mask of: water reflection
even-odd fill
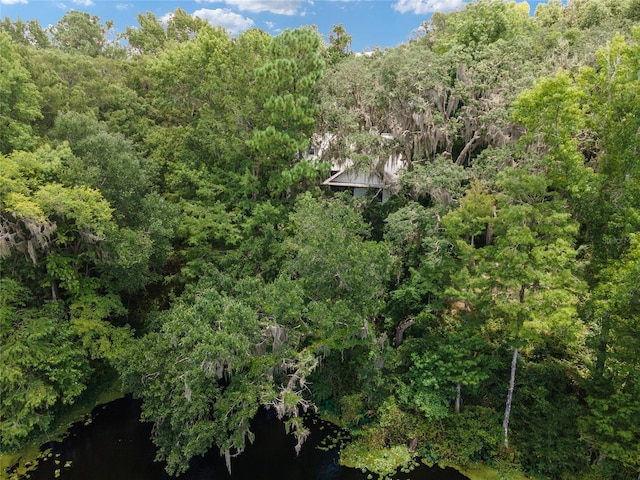
[[[89,425],[77,424],[72,427],[67,438],[60,442],[50,442],[42,447],[51,449],[51,456],[41,462],[36,470],[30,474],[30,480],[50,480],[56,478],[67,480],[169,480],[162,463],[154,462],[156,449],[149,439],[151,427],[138,421],[140,410],[140,402],[128,396],[93,410],[93,420]],[[255,443],[248,446],[244,454],[232,460],[233,476],[229,476],[223,460],[214,449],[205,456],[194,459],[190,469],[178,479],[186,480],[367,480],[367,475],[357,470],[340,467],[336,450],[324,451],[316,448],[327,434],[329,429],[312,431],[299,456],[295,455],[293,438],[285,433],[283,425],[272,413],[262,412],[252,424],[252,429],[256,435]],[[467,480],[465,476],[452,469],[420,467],[409,474],[401,474],[398,478],[404,480]]]

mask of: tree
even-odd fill
[[[273,408],[296,438],[298,452],[308,433],[299,415],[311,406],[308,379],[323,357],[333,351],[343,351],[355,345],[370,342],[369,322],[379,307],[386,267],[384,249],[361,239],[367,230],[358,214],[338,201],[318,201],[307,195],[301,198],[292,217],[293,235],[287,249],[290,260],[278,278],[266,285],[259,277],[235,279],[211,268],[166,311],[155,319],[158,329],[135,341],[120,367],[129,387],[143,399],[143,418],[155,423],[153,442],[159,447],[158,458],[167,461],[167,470],[172,473],[184,472],[190,458],[203,453],[215,443],[231,469],[231,457],[242,453],[247,439],[251,439],[250,422],[260,405]]]
[[[142,157],[131,142],[125,139],[123,135],[109,132],[106,125],[88,116],[71,112],[59,116],[52,134],[69,145],[74,154],[64,158],[59,179],[66,184],[80,183],[100,191],[113,210],[112,217],[118,228],[111,232],[112,236],[107,243],[107,255],[110,259],[109,268],[103,271],[103,280],[109,278],[115,290],[132,292],[155,280],[172,249],[171,242],[178,220],[178,209],[152,190],[151,182],[152,168],[148,160]]]
[[[313,302],[337,304],[343,302],[349,304],[355,315],[353,321],[358,323],[365,320],[377,311],[384,288],[384,283],[389,260],[385,246],[372,241],[365,241],[369,228],[362,220],[359,214],[339,200],[317,200],[307,194],[299,198],[291,218],[294,235],[289,244],[289,250],[295,253],[295,257],[286,263],[285,271],[299,282],[309,297]]]
[[[126,32],[124,35],[128,42],[130,48],[142,54],[155,54],[159,52],[163,49],[166,42],[166,32],[158,18],[151,12],[148,11],[144,14],[138,12],[137,19],[139,27],[126,27]]]
[[[39,281],[50,287],[50,297],[54,300],[60,299],[62,294],[58,289],[63,287],[65,294],[77,295],[92,282],[81,272],[94,268],[99,263],[106,235],[113,230],[112,211],[108,203],[97,190],[81,186],[66,187],[58,183],[44,183],[43,173],[54,171],[61,166],[61,157],[71,156],[68,149],[63,148],[57,151],[43,148],[33,153],[15,153],[8,157],[1,157],[3,167],[1,216],[3,236],[2,257],[8,258],[17,263],[21,261],[19,253],[43,270],[44,278],[40,277]]]
[[[633,332],[638,323],[638,251],[637,232],[640,227],[639,216],[640,209],[639,194],[640,173],[637,160],[640,125],[637,114],[640,29],[635,29],[633,43],[628,43],[618,35],[599,54],[599,69],[595,71],[585,70],[583,80],[592,114],[588,125],[597,132],[600,147],[597,159],[597,171],[601,179],[595,198],[585,196],[585,210],[590,212],[589,238],[593,246],[593,258],[590,270],[594,284],[592,301],[587,304],[586,312],[593,320],[595,334],[592,343],[595,358],[590,367],[590,377],[587,383],[589,414],[584,420],[583,431],[588,441],[599,453],[598,466],[605,470],[607,459],[628,468],[630,472],[636,472],[640,465],[637,453],[638,431],[633,420],[637,414],[635,399],[638,392],[637,382],[632,380],[637,374],[638,359],[636,353],[638,349]]]
[[[94,57],[102,53],[107,43],[106,34],[107,30],[111,27],[112,22],[107,22],[106,26],[101,24],[99,17],[90,15],[85,12],[71,10],[62,17],[52,28],[52,45],[69,53],[78,53],[88,55]]]
[[[47,432],[53,418],[53,407],[71,404],[85,388],[90,372],[89,363],[85,353],[76,346],[76,339],[66,317],[62,301],[47,302],[36,308],[31,307],[33,292],[14,280],[3,276],[0,280],[0,361],[3,366],[0,376],[0,429],[1,437],[0,447],[3,451],[20,447],[34,431]]]
[[[588,376],[584,381],[590,413],[582,417],[580,424],[582,434],[594,450],[594,467],[603,475],[609,468],[621,470],[638,468],[634,455],[637,432],[628,422],[627,413],[634,416],[634,407],[627,408],[629,398],[636,395],[633,383],[622,385],[636,362],[632,355],[619,363],[614,359],[619,348],[618,338],[623,346],[628,340],[627,329],[634,321],[633,301],[626,296],[634,292],[626,276],[634,270],[626,260],[633,257],[633,234],[638,228],[638,172],[634,153],[638,148],[637,95],[637,40],[632,44],[617,36],[597,54],[597,68],[585,68],[577,75],[561,72],[550,78],[541,79],[532,90],[521,95],[515,105],[515,116],[528,130],[523,140],[529,149],[542,152],[549,167],[549,176],[555,190],[565,196],[575,216],[582,224],[581,235],[590,260],[586,271],[593,297],[584,304],[582,317],[595,333],[588,339],[593,357],[588,363]],[[619,366],[621,378],[614,373]]]
[[[0,372],[0,432],[4,450],[49,427],[52,413],[76,400],[98,371],[116,363],[130,390],[143,398],[143,417],[154,423],[154,440],[171,473],[183,471],[191,458],[216,445],[229,464],[252,437],[249,422],[259,407],[273,408],[301,447],[307,433],[300,413],[316,406],[334,415],[356,438],[343,457],[390,472],[389,452],[407,460],[418,452],[456,462],[486,460],[499,465],[516,457],[526,472],[560,478],[581,476],[591,455],[592,476],[626,479],[637,471],[637,270],[640,221],[638,32],[631,28],[637,0],[550,2],[529,18],[527,5],[484,0],[447,14],[434,14],[422,35],[398,47],[361,56],[349,55],[350,36],[337,24],[324,42],[313,26],[273,36],[254,28],[234,37],[179,9],[162,21],[150,12],[138,17],[139,27],[126,29],[130,56],[113,58],[107,25],[87,14],[73,12],[51,30],[53,49],[37,23],[6,19],[0,25],[0,242],[0,359],[7,368]],[[334,161],[381,173],[389,157],[406,161],[392,201],[380,204],[321,191],[319,181]],[[311,137],[322,141],[322,162],[308,161]]]
[[[153,101],[160,110],[162,116],[159,120],[173,125],[188,123],[209,101],[214,112],[219,110],[232,83],[229,77],[229,58],[232,47],[231,40],[222,29],[206,26],[190,41],[173,45],[154,58],[149,68],[154,84],[153,92]]]
[[[26,22],[26,23],[19,18],[15,21],[12,21],[9,17],[5,17],[5,19],[0,22],[0,30],[9,34],[13,43],[31,46],[41,49],[49,47],[50,43],[49,39],[37,20],[33,19]]]
[[[208,25],[206,21],[198,17],[193,17],[178,7],[166,20],[166,25],[151,12],[148,11],[144,14],[138,12],[137,19],[140,27],[126,27],[126,33],[122,36],[127,39],[129,46],[135,53],[144,54],[156,54],[164,50],[167,44],[172,42],[179,43],[184,43],[194,38],[201,29]]]
[[[640,28],[636,27],[633,33],[633,40],[629,43],[617,34],[609,44],[598,52],[598,70],[585,69],[578,83],[586,92],[586,101],[590,110],[587,126],[598,140],[595,163],[595,169],[598,175],[598,182],[592,182],[590,192],[579,191],[584,208],[583,223],[588,226],[589,238],[593,246],[595,270],[624,253],[629,244],[627,236],[640,230],[640,168],[636,159],[640,148],[640,108],[638,102],[640,63]],[[593,195],[594,190],[599,193]]]
[[[516,169],[505,171],[499,178],[499,191],[494,194],[484,191],[477,185],[464,198],[459,209],[447,215],[443,220],[443,225],[456,247],[461,263],[461,270],[453,279],[451,294],[467,302],[480,312],[485,319],[484,334],[494,335],[499,332],[507,334],[506,340],[513,350],[508,391],[503,424],[504,444],[508,448],[508,429],[515,384],[516,368],[521,349],[551,345],[555,348],[569,349],[578,347],[585,333],[577,319],[577,305],[585,286],[575,272],[577,254],[574,245],[577,225],[563,208],[563,204],[548,191],[548,181],[542,176]]]
[[[591,315],[600,320],[591,340],[594,356],[590,371],[589,385],[590,395],[588,399],[589,414],[581,419],[581,426],[584,437],[598,453],[598,464],[607,459],[619,462],[633,472],[640,468],[640,457],[637,447],[640,440],[640,431],[636,420],[640,414],[637,400],[640,389],[637,379],[640,372],[640,345],[636,333],[640,325],[639,291],[640,267],[640,236],[634,233],[630,238],[628,250],[621,258],[613,262],[599,273],[600,282],[594,290],[590,307]]]
[[[484,48],[500,40],[509,40],[522,31],[530,29],[531,23],[529,16],[529,7],[528,3],[504,2],[499,2],[492,0],[484,0],[467,4],[465,9],[447,15],[443,23],[444,28],[437,29],[438,39],[435,47],[437,51],[444,51],[461,46],[474,56],[480,54]]]
[[[399,385],[398,396],[409,408],[417,408],[428,420],[437,420],[447,417],[450,412],[450,405],[453,401],[455,414],[462,412],[462,388],[474,391],[487,376],[482,365],[486,360],[482,353],[483,341],[474,329],[456,325],[449,319],[449,325],[436,328],[420,342],[420,348],[412,353],[409,369]]]
[[[1,329],[3,373],[0,377],[0,388],[2,392],[2,415],[0,422],[3,449],[17,447],[36,431],[46,431],[52,420],[54,408],[72,403],[85,388],[95,364],[92,360],[110,359],[117,355],[122,338],[127,336],[127,329],[116,330],[108,320],[123,315],[125,311],[119,298],[111,292],[100,270],[108,263],[106,243],[115,230],[110,206],[98,191],[81,185],[67,186],[54,182],[64,159],[73,155],[67,146],[56,149],[46,146],[32,152],[14,152],[8,156],[0,155],[0,267],[3,271]]]
[[[319,51],[320,35],[309,27],[293,30],[286,30],[272,40],[270,48],[270,60],[257,73],[262,85],[262,90],[259,94],[263,105],[263,112],[248,144],[252,151],[254,162],[252,174],[262,183],[269,186],[274,195],[285,191],[299,180],[299,172],[289,171],[298,163],[305,162],[302,158],[302,153],[306,151],[315,125],[315,86],[322,73],[323,61]],[[289,172],[293,180],[288,182],[284,172]],[[315,173],[314,165],[309,165],[311,172]]]
[[[535,22],[543,26],[549,27],[558,23],[561,19],[563,15],[563,10],[562,3],[558,0],[550,0],[546,3],[541,3],[536,6],[534,18],[535,17]]]
[[[598,53],[598,69],[585,68],[576,78],[567,72],[560,72],[553,77],[540,79],[531,90],[523,93],[514,104],[514,119],[528,129],[521,141],[527,148],[545,156],[554,187],[569,199],[573,212],[584,227],[587,242],[591,244],[595,260],[618,256],[623,250],[624,244],[611,239],[621,238],[637,229],[637,167],[633,160],[638,147],[637,76],[637,43],[629,44],[618,36]],[[594,263],[596,271],[601,264],[597,261]]]
[[[167,470],[173,474],[185,471],[191,457],[203,454],[215,443],[230,462],[230,456],[239,454],[244,448],[250,420],[256,413],[268,370],[263,370],[257,357],[252,356],[254,346],[260,342],[260,331],[256,314],[243,302],[218,292],[210,286],[203,285],[190,295],[186,295],[160,318],[161,330],[147,335],[138,341],[121,367],[127,384],[136,395],[143,396],[143,409],[142,418],[155,424],[152,440],[159,447],[158,458],[167,461]],[[254,377],[249,374],[252,364],[255,371]]]
[[[312,398],[347,404],[348,400],[342,397],[352,395],[365,405],[374,406],[385,390],[382,369],[384,362],[383,352],[387,341],[382,326],[385,286],[392,265],[387,245],[368,239],[370,227],[363,221],[362,216],[341,198],[327,199],[315,199],[309,193],[299,196],[290,218],[292,237],[284,242],[290,259],[284,261],[281,278],[293,281],[304,299],[304,314],[301,326],[295,327],[302,335],[300,341],[317,359],[319,368],[312,381],[317,388],[311,387]]]
[[[333,26],[329,34],[329,47],[327,51],[329,65],[337,63],[349,55],[349,50],[351,45],[352,37],[346,31],[342,24],[338,24]]]
[[[167,39],[171,41],[175,41],[179,43],[187,41],[191,39],[203,28],[210,25],[207,21],[199,17],[190,15],[178,7],[175,12],[171,15],[167,22],[166,30],[167,32]]]
[[[123,59],[109,58],[101,56],[95,58],[62,51],[58,49],[38,49],[28,48],[23,51],[22,57],[34,83],[41,94],[42,119],[35,124],[36,131],[42,136],[53,127],[58,114],[71,111],[95,116],[99,120],[108,121],[112,130],[125,133],[133,140],[138,140],[145,135],[150,120],[141,114],[147,108],[142,99],[129,85],[131,72],[136,70],[126,65]]]
[[[121,225],[136,226],[142,222],[140,206],[143,197],[150,189],[150,165],[138,153],[133,145],[120,134],[109,133],[107,126],[86,115],[70,112],[58,116],[55,127],[51,133],[59,140],[68,142],[75,155],[65,162],[66,169],[62,175],[62,180],[70,184],[74,182],[88,185],[99,190],[115,210],[114,216]]]
[[[0,82],[0,153],[6,154],[15,149],[27,149],[33,146],[35,142],[32,131],[31,122],[41,117],[40,108],[41,96],[33,83],[27,70],[22,64],[17,50],[6,33],[0,31],[0,69],[3,73]]]

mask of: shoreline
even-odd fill
[[[108,379],[101,387],[91,391],[87,390],[85,394],[78,402],[73,404],[68,410],[61,413],[60,417],[54,421],[52,430],[48,432],[43,432],[29,440],[22,448],[16,451],[0,453],[0,480],[18,480],[24,477],[30,471],[37,467],[39,461],[47,456],[47,450],[41,451],[42,446],[48,442],[61,440],[65,437],[70,427],[75,423],[91,421],[91,413],[94,408],[108,403],[124,396],[126,392],[122,391],[120,377]]]
[[[84,398],[67,411],[61,414],[60,418],[55,422],[55,428],[50,432],[41,434],[33,438],[20,451],[0,453],[0,480],[16,480],[28,478],[28,473],[37,467],[40,461],[51,455],[49,449],[41,450],[46,443],[64,439],[71,426],[79,422],[91,423],[91,412],[98,406],[107,404],[124,396],[126,392],[122,392],[120,379],[116,377],[102,384],[102,387],[87,393]],[[504,470],[481,464],[476,464],[463,466],[444,463],[437,463],[439,468],[453,468],[471,480],[499,480],[505,478],[512,480],[526,480],[530,478],[522,472],[511,470]],[[434,465],[416,456],[416,460],[428,466]],[[335,423],[330,422],[338,427]]]

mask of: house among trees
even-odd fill
[[[351,191],[356,198],[371,195],[380,202],[385,203],[397,189],[398,185],[397,178],[399,170],[405,166],[400,154],[390,154],[386,162],[378,161],[369,165],[362,166],[355,163],[350,158],[338,160],[331,158],[331,174],[322,184],[329,186],[333,192]],[[318,141],[319,149],[312,148],[310,152],[313,157],[320,160],[329,151],[332,135],[326,135]],[[382,134],[381,137],[387,140],[393,140],[391,134]]]
[[[375,198],[384,203],[388,200],[391,194],[394,193],[397,186],[397,166],[400,162],[389,159],[382,172],[375,170],[364,171],[351,165],[344,165],[342,166],[332,165],[331,176],[323,182],[323,185],[329,185],[332,191],[352,191],[354,197],[362,197],[372,193]]]

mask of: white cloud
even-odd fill
[[[83,6],[85,7],[94,5],[94,2],[91,0],[72,0],[70,1],[76,5]]]
[[[134,5],[131,4],[121,3],[117,3],[115,7],[117,10],[122,11],[128,10],[128,9]]]
[[[166,25],[174,16],[173,12],[170,12],[163,15],[158,19],[161,24]]]
[[[20,3],[24,4],[28,3],[28,0],[0,0],[0,4],[10,5],[15,4],[20,4]]]
[[[271,21],[266,21],[265,24],[268,30],[276,34],[280,33],[282,32],[282,28],[277,28],[276,23]]]
[[[410,12],[416,14],[423,14],[435,12],[444,12],[453,10],[459,7],[463,4],[463,0],[399,0],[392,6],[395,10],[401,13],[405,13]]]
[[[256,13],[261,12],[270,12],[275,14],[288,15],[296,15],[303,4],[305,0],[223,0],[226,4],[237,8],[243,11],[248,11]],[[195,0],[198,2],[216,2],[221,0]]]
[[[235,35],[254,26],[254,22],[252,19],[244,17],[227,9],[201,9],[194,12],[192,16],[202,18],[214,26],[223,26],[230,34]]]

